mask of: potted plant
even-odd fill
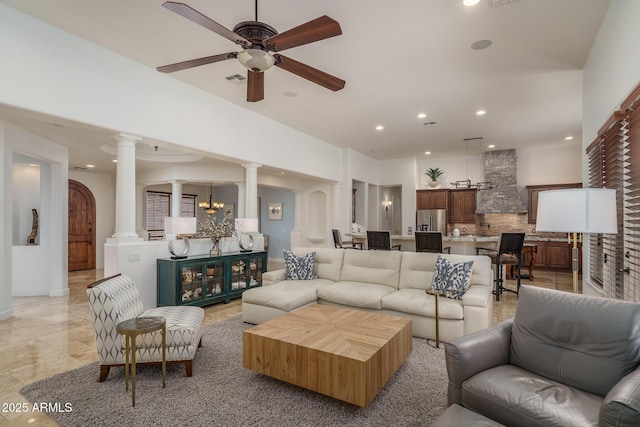
[[[430,179],[429,183],[428,181],[428,186],[431,188],[438,188],[440,187],[440,183],[438,183],[438,178],[444,174],[444,173],[445,172],[438,168],[428,168],[425,173]]]

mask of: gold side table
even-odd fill
[[[439,317],[438,296],[447,296],[447,291],[435,289],[430,287],[425,290],[425,292],[430,295],[434,295],[435,301],[435,322],[436,344],[436,348],[440,348],[439,343]]]
[[[166,320],[161,317],[139,317],[124,321],[118,324],[116,328],[118,333],[125,336],[125,371],[126,389],[128,392],[129,378],[129,370],[131,365],[132,390],[132,404],[135,408],[136,370],[136,340],[137,336],[161,330],[162,332],[162,372],[163,388],[166,388]],[[130,365],[129,361],[131,355],[131,363]]]

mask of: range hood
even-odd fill
[[[479,192],[480,200],[477,207],[476,214],[522,214],[527,213],[527,207],[521,198],[517,189],[517,157],[515,149],[492,151],[484,153],[484,181],[492,182],[492,188]]]

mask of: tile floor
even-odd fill
[[[69,273],[69,295],[65,297],[21,297],[13,299],[14,317],[0,323],[0,425],[23,426],[57,426],[46,414],[35,413],[18,414],[8,405],[27,403],[18,391],[26,384],[97,361],[94,337],[86,295],[86,286],[103,276],[102,269]],[[525,283],[568,291],[572,288],[571,273],[535,271],[535,281]],[[227,304],[218,304],[205,308],[205,323],[210,324],[240,314],[241,310],[240,299]],[[494,323],[513,316],[517,303],[516,295],[506,292],[494,306]],[[507,281],[507,286],[515,289],[515,281]]]

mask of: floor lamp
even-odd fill
[[[572,246],[573,293],[578,292],[578,281],[579,255],[578,242],[582,241],[582,233],[617,234],[617,217],[616,192],[612,189],[590,188],[541,191],[538,195],[538,202],[536,226],[536,232],[559,232],[568,233],[568,241]]]

